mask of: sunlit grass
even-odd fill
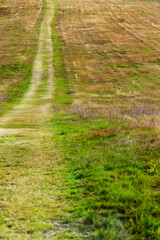
[[[52,120],[55,142],[65,161],[66,175],[65,188],[67,189],[64,194],[66,200],[71,203],[71,208],[65,208],[65,213],[63,223],[68,224],[68,228],[62,233],[57,233],[57,239],[159,239],[159,199],[159,130],[154,128],[158,125],[158,106],[154,104],[154,97],[149,101],[144,99],[143,92],[150,84],[150,92],[154,95],[154,80],[158,75],[151,71],[147,72],[146,63],[127,60],[125,55],[135,51],[134,47],[129,50],[127,44],[112,50],[112,43],[107,45],[107,51],[98,51],[98,46],[105,49],[104,45],[91,45],[87,37],[91,35],[91,30],[82,37],[85,43],[89,44],[88,53],[83,42],[79,43],[79,39],[73,31],[71,36],[72,27],[76,22],[79,8],[83,9],[81,23],[85,25],[85,17],[84,2],[79,0],[79,5],[72,1],[69,1],[73,8],[66,4],[60,6],[54,23],[59,34],[59,40],[53,41],[55,51],[54,62],[57,92],[55,92],[54,105],[55,113]],[[95,24],[95,30],[100,32],[94,37],[97,39],[102,32],[102,28],[98,31]],[[131,93],[135,101],[132,106],[130,98]],[[150,53],[146,50],[145,54],[150,58]],[[89,55],[92,50],[98,54]],[[53,26],[53,36],[57,35]],[[139,57],[144,54],[139,51]],[[65,23],[68,19],[70,26]],[[81,34],[80,26],[77,31]],[[71,22],[71,15],[75,22]],[[73,92],[69,96],[67,92]],[[153,77],[153,81],[148,80]],[[59,78],[64,80],[59,82]],[[60,96],[56,93],[60,91]],[[62,15],[63,10],[66,14]],[[148,64],[149,68],[153,66]],[[70,96],[70,102],[67,101]]]
[[[30,81],[32,74],[32,67],[33,63],[37,50],[38,45],[38,41],[39,26],[43,16],[43,11],[38,15],[41,7],[41,3],[37,1],[35,6],[29,2],[21,2],[21,6],[19,6],[20,2],[15,1],[11,3],[12,7],[8,6],[8,2],[4,1],[3,0],[1,4],[2,8],[0,11],[1,17],[1,37],[0,42],[3,47],[0,52],[0,103],[0,115],[11,109],[14,105],[18,103],[30,85]],[[17,14],[19,18],[17,19]]]

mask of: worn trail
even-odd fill
[[[53,56],[52,50],[51,29],[51,22],[53,17],[54,11],[54,7],[52,1],[47,1],[48,3],[45,14],[44,19],[41,25],[41,28],[39,40],[39,45],[38,52],[36,58],[34,62],[32,78],[31,82],[31,86],[29,90],[25,95],[23,99],[19,105],[14,108],[11,112],[6,114],[3,118],[0,119],[0,124],[1,128],[0,135],[3,135],[7,133],[15,132],[20,131],[24,132],[23,125],[26,125],[26,123],[37,125],[41,124],[46,121],[46,119],[49,115],[48,106],[49,108],[50,99],[52,99],[53,89],[54,84],[53,81],[54,80],[53,73],[53,66],[52,62]],[[48,81],[44,87],[46,88],[46,93],[43,95],[38,94],[41,82],[43,78],[43,73],[47,71],[48,75]],[[40,104],[40,100],[44,99],[44,98],[49,100]],[[15,127],[19,123],[19,128]],[[7,124],[11,128],[6,127]],[[25,131],[26,133],[26,128]]]
[[[58,159],[52,139],[51,129],[49,123],[52,111],[52,103],[54,87],[54,82],[53,57],[51,25],[54,13],[54,4],[52,0],[47,0],[45,12],[43,20],[41,24],[38,50],[33,69],[33,73],[30,88],[19,105],[0,119],[0,166],[1,170],[0,175],[0,206],[1,210],[0,223],[0,237],[8,239],[32,239],[30,238],[42,239],[54,235],[54,223],[59,215],[58,204],[56,200],[58,179],[56,172]]]

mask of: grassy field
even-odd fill
[[[67,201],[71,202],[71,207],[65,211],[71,213],[64,220],[73,231],[73,235],[59,234],[57,239],[129,239],[149,240],[159,239],[160,235],[159,209],[159,155],[160,149],[159,126],[159,96],[160,60],[159,56],[160,38],[160,5],[156,3],[133,1],[110,1],[98,0],[86,1],[63,0],[57,1],[56,16],[53,25],[54,64],[56,80],[55,99],[54,106],[55,114],[52,120],[55,139],[58,148],[65,160],[66,176],[64,195]]]
[[[0,115],[13,107],[13,105],[17,104],[19,100],[22,96],[24,92],[29,88],[33,61],[37,50],[38,42],[39,24],[42,18],[42,14],[40,15],[42,4],[40,0],[31,1],[31,0],[26,1],[18,0],[12,0],[8,1],[0,0],[0,16],[1,20],[0,25],[0,43],[1,47],[0,52]]]
[[[54,13],[54,1],[48,0],[44,4],[43,19],[36,25],[40,25],[38,38],[36,46],[38,45],[38,49],[32,58],[35,59],[32,66],[32,76],[30,80],[30,86],[17,106],[14,106],[11,111],[5,113],[0,119],[0,239],[39,239],[37,240],[52,238],[58,227],[58,220],[61,215],[62,204],[58,199],[58,194],[61,188],[61,158],[59,158],[53,139],[52,133],[52,128],[49,124],[51,113],[51,104],[53,101],[53,88],[54,84],[53,67],[53,63],[52,35],[51,24]],[[27,17],[29,17],[33,12],[29,11]],[[15,99],[12,99],[14,105],[17,103]]]
[[[0,43],[3,47],[0,51],[0,115],[13,108],[0,119],[0,239],[52,239],[125,240],[160,240],[160,207],[159,203],[160,183],[159,177],[160,139],[159,129],[160,121],[159,85],[160,71],[160,4],[153,1],[121,0],[117,1],[105,0],[44,0],[44,10],[40,13],[42,2],[37,0],[0,0],[0,15],[1,19],[0,28]],[[52,30],[50,26],[52,21]]]

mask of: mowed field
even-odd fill
[[[105,240],[160,240],[160,234],[160,180],[159,175],[160,145],[160,105],[159,101],[160,83],[160,2],[149,1],[123,0],[46,0],[42,2],[37,0],[26,0],[4,1],[0,0],[0,45],[0,106],[0,168],[0,239],[61,239],[68,240],[72,239]]]
[[[56,113],[53,119],[56,139],[63,151],[69,173],[66,182],[70,189],[67,194],[67,199],[72,199],[73,207],[70,219],[78,225],[80,230],[87,239],[159,239],[159,178],[160,140],[159,136],[160,118],[160,107],[159,103],[160,85],[160,3],[156,2],[143,1],[77,0],[64,0],[57,1],[55,25],[53,28],[54,62],[56,80],[55,99],[55,109]]]
[[[56,29],[64,43],[64,55],[66,67],[73,84],[74,99],[73,108],[85,109],[94,112],[95,114],[109,111],[111,115],[117,115],[114,117],[125,117],[137,124],[148,126],[159,126],[158,118],[159,114],[159,95],[160,85],[159,81],[160,75],[160,4],[156,3],[132,1],[129,2],[125,1],[73,1],[61,1],[59,4],[59,21]],[[143,119],[141,119],[147,115],[147,119],[143,123]],[[152,116],[155,117],[152,123]]]
[[[13,101],[18,100],[27,89],[29,85],[29,80],[31,76],[31,72],[33,60],[35,55],[38,44],[37,42],[38,36],[38,24],[37,24],[41,17],[40,14],[42,6],[42,1],[38,0],[0,0],[0,114],[4,113],[6,110],[10,109],[13,105]]]

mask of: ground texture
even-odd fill
[[[29,80],[31,76],[33,60],[37,50],[37,46],[39,27],[40,21],[42,18],[42,2],[39,0],[32,1],[12,0],[8,1],[0,0],[0,60],[0,114],[4,113],[4,112],[12,107],[13,103],[17,102],[29,86]]]
[[[0,176],[1,181],[0,188],[0,206],[1,210],[0,221],[0,239],[43,239],[55,235],[53,230],[58,210],[58,202],[56,205],[55,182],[58,182],[58,174],[56,178],[56,168],[60,169],[56,152],[54,149],[50,128],[48,123],[51,112],[50,107],[52,102],[54,85],[53,66],[52,40],[51,23],[54,12],[54,5],[53,1],[48,0],[46,4],[44,16],[41,24],[40,31],[38,51],[33,66],[31,84],[29,89],[18,106],[16,106],[8,113],[3,116],[0,121],[0,165],[1,169]]]
[[[73,200],[72,225],[75,221],[80,231],[84,233],[83,238],[94,239],[159,239],[159,229],[160,223],[158,219],[159,211],[159,145],[160,141],[159,137],[160,115],[159,96],[160,60],[159,56],[160,36],[160,4],[156,2],[141,1],[71,0],[57,1],[55,26],[53,34],[55,46],[59,42],[59,48],[55,47],[54,52],[54,58],[56,82],[55,89],[55,114],[53,121],[56,139],[63,151],[69,173],[66,181],[71,188],[66,194],[68,198]]]
[[[66,239],[153,240],[158,240],[160,235],[159,209],[159,162],[160,142],[159,133],[160,117],[159,94],[160,60],[159,56],[160,36],[160,3],[146,1],[64,0],[58,1],[46,0],[42,11],[42,3],[38,1],[20,1],[12,1],[12,9],[10,5],[11,1],[1,1],[0,10],[2,17],[2,25],[9,24],[8,31],[4,31],[0,39],[0,43],[9,45],[1,51],[2,66],[1,83],[1,99],[0,138],[0,239]],[[39,30],[40,35],[37,44],[35,34]],[[17,46],[21,46],[18,53]],[[21,85],[17,82],[26,83]]]

